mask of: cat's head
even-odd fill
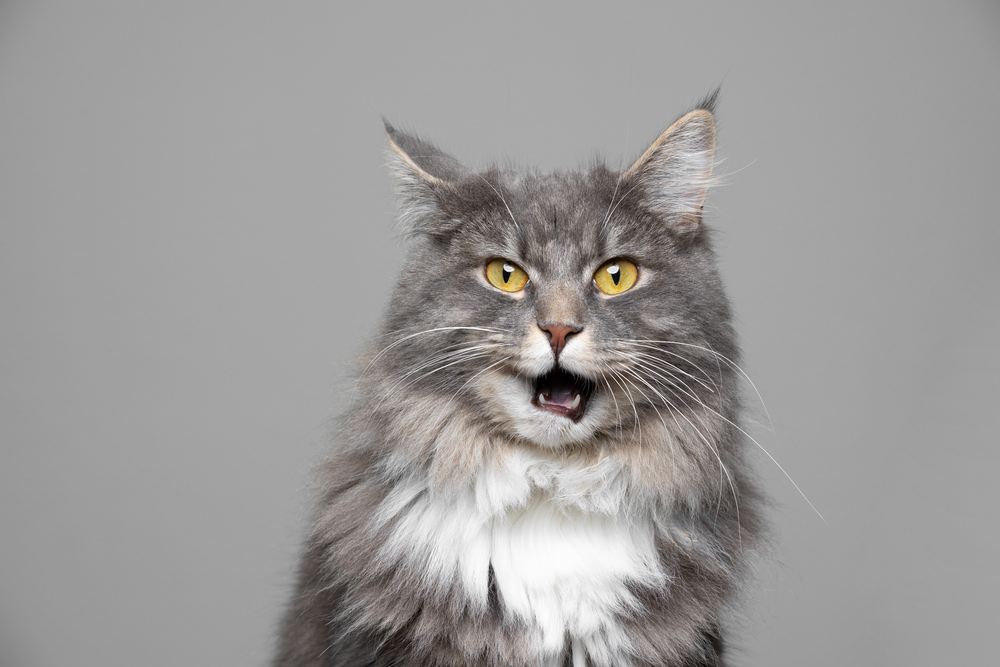
[[[391,163],[401,201],[401,218],[412,244],[390,308],[380,362],[392,370],[384,375],[384,397],[417,391],[468,408],[504,434],[550,448],[586,443],[607,434],[635,431],[647,416],[662,420],[690,419],[691,407],[717,391],[721,356],[736,352],[726,302],[701,214],[713,178],[716,132],[711,99],[674,121],[628,168],[616,173],[601,164],[585,171],[545,174],[497,169],[471,171],[426,141],[387,126]]]

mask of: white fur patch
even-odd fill
[[[485,608],[488,596],[488,573],[491,563],[503,610],[535,628],[539,653],[557,664],[571,642],[576,653],[584,650],[594,665],[628,665],[629,640],[616,621],[616,613],[636,603],[627,586],[631,582],[662,586],[666,580],[656,557],[651,521],[626,517],[622,507],[623,483],[618,464],[610,457],[588,464],[560,454],[516,448],[482,468],[473,485],[457,493],[434,494],[420,481],[396,488],[384,501],[375,519],[381,522],[396,516],[395,529],[382,554],[387,558],[403,557],[440,585],[459,580],[472,603]]]

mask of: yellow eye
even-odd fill
[[[594,274],[594,282],[600,291],[608,295],[616,295],[631,289],[637,281],[638,275],[638,268],[634,263],[626,259],[618,258],[604,263]]]
[[[488,261],[485,270],[485,274],[489,283],[500,290],[511,293],[520,292],[525,286],[529,279],[527,273],[521,268],[508,260],[498,258]]]

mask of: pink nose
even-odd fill
[[[582,327],[560,323],[539,323],[538,326],[548,334],[551,347],[555,355],[558,355],[562,350],[570,337],[582,331]]]

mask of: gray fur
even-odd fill
[[[631,397],[617,383],[594,381],[617,400],[623,410],[584,439],[556,449],[556,455],[585,461],[610,456],[620,467],[621,503],[628,513],[654,522],[659,563],[670,579],[660,588],[634,584],[638,607],[621,611],[619,622],[631,641],[628,658],[634,665],[722,666],[721,615],[740,585],[748,552],[760,530],[759,500],[743,460],[738,376],[728,360],[738,360],[737,342],[708,234],[698,210],[677,208],[676,197],[709,183],[678,183],[678,159],[691,139],[704,148],[715,139],[692,127],[666,142],[623,177],[601,164],[582,172],[542,174],[491,169],[472,173],[428,143],[387,126],[404,221],[411,238],[409,252],[380,333],[357,381],[356,401],[344,418],[332,456],[318,473],[323,487],[300,567],[297,590],[286,615],[274,665],[542,665],[534,627],[507,614],[492,582],[487,606],[473,605],[458,581],[433,581],[401,555],[386,557],[385,545],[405,509],[381,522],[373,519],[394,487],[417,482],[429,493],[447,494],[470,483],[487,461],[515,447],[532,448],[492,406],[481,385],[484,369],[510,354],[514,358],[486,372],[515,374],[520,335],[556,304],[590,331],[598,346],[611,350],[645,352],[704,382],[686,381],[687,392],[647,369],[631,369],[673,401],[674,414],[649,387],[622,368]],[[600,298],[586,278],[604,259],[631,257],[650,278],[640,287],[611,299]],[[506,257],[537,268],[523,299],[512,299],[473,278],[491,257]],[[442,357],[449,347],[485,340],[498,344],[477,357]],[[622,347],[621,339],[684,342],[690,346]],[[490,332],[466,329],[416,333],[451,326],[491,328]],[[562,661],[585,663],[567,649]],[[700,106],[710,114],[714,96]],[[448,359],[452,365],[427,375]],[[440,363],[413,372],[435,358]]]

